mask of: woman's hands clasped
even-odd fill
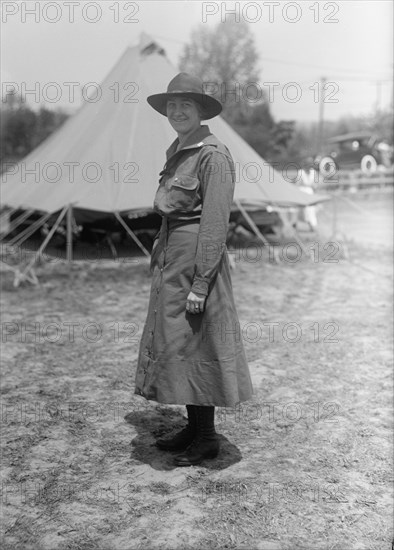
[[[195,294],[194,292],[190,292],[187,298],[186,305],[186,311],[192,314],[196,314],[201,313],[204,311],[206,296],[201,294]]]

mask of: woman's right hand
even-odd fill
[[[204,312],[206,296],[201,294],[197,294],[193,292],[190,292],[187,298],[186,305],[186,311],[192,314],[196,314]]]

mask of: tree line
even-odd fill
[[[0,163],[7,161],[12,162],[18,161],[23,158],[39,145],[66,121],[69,115],[60,109],[54,111],[41,106],[37,112],[33,110],[22,100],[21,95],[15,94],[3,98],[3,102],[1,107],[0,128]]]

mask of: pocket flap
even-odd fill
[[[195,177],[187,175],[179,175],[174,178],[173,178],[171,182],[172,186],[180,187],[187,190],[194,190],[198,187],[199,181],[197,177]]]

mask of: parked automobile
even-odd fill
[[[357,132],[333,137],[327,140],[327,144],[322,153],[315,157],[314,162],[315,165],[323,176],[332,176],[339,170],[351,170],[360,169],[365,173],[372,173],[376,171],[379,165],[389,168],[392,164],[393,148],[373,134],[366,132]]]

